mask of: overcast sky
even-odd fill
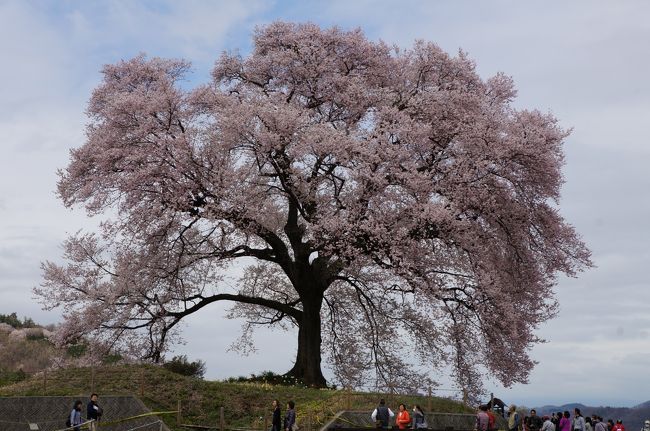
[[[40,261],[60,259],[60,244],[68,234],[94,225],[81,210],[67,211],[54,195],[57,169],[66,167],[69,149],[83,145],[84,111],[90,92],[99,83],[101,66],[145,52],[151,56],[185,58],[193,63],[192,83],[203,83],[220,51],[234,49],[249,52],[253,27],[278,19],[315,22],[322,26],[361,27],[368,37],[408,47],[415,39],[431,40],[453,54],[461,47],[476,61],[480,75],[487,77],[501,70],[514,78],[519,92],[516,106],[553,112],[572,133],[566,141],[565,184],[560,208],[591,248],[596,266],[576,279],[561,279],[556,290],[561,306],[560,315],[538,331],[548,342],[533,349],[532,356],[540,363],[530,376],[530,383],[505,390],[493,385],[487,386],[508,403],[531,405],[572,402],[601,405],[631,406],[650,399],[650,315],[647,310],[650,305],[650,228],[650,148],[647,143],[650,132],[650,1],[399,1],[258,1],[238,2],[162,1],[0,1],[0,176],[0,313],[16,312],[47,324],[61,320],[57,312],[45,313],[32,298],[31,288],[40,283]],[[260,332],[256,338],[259,352],[246,358],[225,350],[237,336],[240,321],[223,321],[221,308],[215,307],[189,319],[185,332],[186,344],[175,350],[207,362],[209,379],[267,371],[285,372],[291,365],[296,337]]]

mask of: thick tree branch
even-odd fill
[[[167,316],[181,318],[193,313],[212,303],[220,301],[230,301],[243,303],[257,305],[273,309],[284,313],[297,321],[301,320],[302,314],[302,310],[295,308],[299,301],[288,303],[284,303],[259,297],[254,297],[237,294],[217,294],[212,296],[204,297],[197,303],[182,311],[174,312],[170,311],[166,313]]]

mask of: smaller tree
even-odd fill
[[[163,365],[164,368],[172,372],[183,375],[201,379],[204,377],[206,370],[206,365],[204,361],[200,360],[190,362],[186,355],[178,355],[173,357],[170,361],[165,362]]]
[[[0,323],[4,323],[8,324],[17,329],[23,328],[27,328],[36,327],[37,325],[32,319],[24,316],[22,321],[18,318],[17,313],[13,312],[10,314],[0,314]]]

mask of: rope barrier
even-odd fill
[[[160,411],[158,412],[150,412],[146,413],[125,418],[121,418],[116,420],[106,422],[102,421],[97,422],[97,427],[102,427],[112,425],[146,417],[167,414],[174,414],[179,412],[177,411]],[[82,424],[56,430],[57,431],[68,431],[76,429],[76,428],[83,429],[89,428],[89,424],[95,420],[91,420],[82,423]],[[26,422],[10,422],[16,424],[23,424]],[[162,422],[158,421],[154,423]]]
[[[82,424],[75,425],[65,428],[58,430],[55,431],[66,431],[78,429],[89,428],[89,424],[93,422],[94,422],[94,420],[90,420],[88,421],[80,423]]]
[[[158,424],[162,424],[162,421],[158,420],[158,421],[142,425],[138,426],[134,428],[130,428],[129,430],[126,431],[134,431],[138,429],[139,429],[153,425]]]
[[[102,421],[98,422],[98,426],[101,427],[120,423],[128,421],[145,417],[152,416],[168,414],[175,414],[179,411],[160,411],[158,412],[150,412],[138,415],[106,422]]]

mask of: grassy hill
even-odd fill
[[[278,398],[283,408],[290,399],[295,401],[299,421],[306,429],[310,423],[315,428],[327,422],[339,410],[372,410],[380,397],[385,397],[391,408],[402,402],[408,405],[420,404],[425,410],[439,412],[472,412],[459,402],[437,397],[401,396],[386,394],[360,393],[340,390],[325,390],[257,383],[233,383],[201,380],[176,374],[159,367],[148,365],[122,365],[97,368],[73,368],[38,374],[19,382],[0,387],[0,396],[37,395],[78,395],[86,399],[92,390],[102,395],[120,395],[133,394],[139,396],[153,411],[176,410],[180,401],[182,423],[215,426],[219,423],[220,407],[224,408],[225,424],[229,428],[263,429],[266,415],[270,423],[271,401]],[[176,425],[176,415],[165,416],[165,421],[171,429],[180,430]]]
[[[418,403],[427,411],[459,413],[469,411],[460,403],[442,398],[347,392],[340,390],[324,390],[258,383],[234,383],[202,380],[177,374],[160,367],[149,365],[107,365],[93,369],[89,367],[60,369],[56,371],[43,371],[64,359],[82,361],[83,351],[70,350],[64,351],[56,349],[45,337],[29,333],[23,338],[12,337],[5,328],[0,328],[0,396],[77,396],[84,401],[92,391],[104,395],[135,395],[141,398],[149,408],[155,411],[175,411],[181,405],[182,423],[215,426],[220,422],[220,408],[224,408],[225,426],[253,429],[263,429],[266,417],[270,423],[271,401],[278,398],[283,411],[287,401],[292,400],[296,402],[299,423],[304,425],[305,431],[309,431],[309,423],[314,428],[325,423],[339,410],[372,410],[382,396],[393,409],[401,402],[410,405]],[[40,328],[31,319],[25,318],[21,321],[13,312],[9,315],[0,314],[0,324],[10,325],[10,329]],[[176,426],[177,416],[171,415],[164,418],[170,429],[184,429]]]

